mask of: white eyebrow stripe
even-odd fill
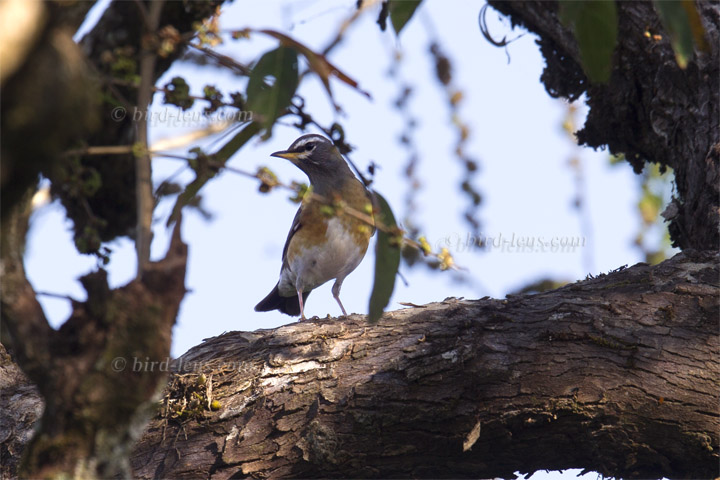
[[[295,150],[305,145],[310,142],[319,142],[330,143],[325,137],[318,135],[310,135],[312,136],[303,137],[297,140],[291,145],[290,150]]]

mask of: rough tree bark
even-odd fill
[[[118,374],[116,358],[140,353],[151,358],[165,358],[169,354],[172,328],[185,290],[184,284],[187,247],[182,241],[177,226],[166,258],[148,266],[142,277],[119,289],[109,290],[106,272],[102,269],[84,276],[81,281],[88,294],[87,302],[73,302],[73,313],[57,332],[50,327],[23,270],[22,253],[29,212],[15,212],[2,233],[2,306],[3,343],[12,346],[15,358],[35,384],[45,400],[44,413],[31,442],[24,446],[23,461],[17,473],[29,478],[55,478],[67,475],[76,478],[101,478],[116,475],[129,476],[128,452],[145,425],[155,392],[165,384],[163,372]],[[19,458],[10,454],[8,445],[2,445],[3,468],[14,469]],[[8,435],[3,439],[11,444],[18,441]],[[4,388],[1,397],[8,401]]]
[[[549,64],[542,78],[552,95],[574,98],[586,91],[591,112],[579,140],[592,147],[608,145],[614,153],[623,153],[638,170],[646,159],[674,168],[679,194],[667,212],[674,241],[688,251],[656,267],[640,265],[547,293],[504,300],[449,301],[387,314],[375,327],[359,317],[313,321],[264,332],[226,334],[190,350],[176,366],[207,368],[206,374],[173,374],[159,413],[135,449],[131,466],[138,477],[386,477],[458,477],[511,476],[514,471],[583,467],[608,475],[631,477],[718,477],[718,468],[718,282],[718,182],[720,175],[718,120],[718,32],[720,6],[715,2],[697,2],[711,51],[698,53],[685,71],[678,69],[666,37],[654,44],[643,33],[663,30],[649,2],[619,2],[619,38],[610,85],[590,85],[580,69],[574,38],[557,20],[557,4],[548,2],[491,2],[495,7],[540,36],[539,45]],[[16,414],[0,420],[2,475],[14,475],[19,450],[27,449],[26,464],[35,475],[68,472],[106,475],[124,471],[108,448],[126,449],[138,411],[115,402],[147,403],[163,373],[160,365],[142,364],[142,358],[161,359],[167,354],[170,326],[183,293],[184,247],[177,236],[168,258],[146,277],[116,291],[109,291],[101,272],[84,277],[89,301],[76,304],[72,319],[58,332],[50,331],[21,268],[26,217],[3,217],[3,327],[13,335],[13,353],[47,400],[41,434],[26,448],[29,427],[40,410],[39,395],[3,354],[0,358],[0,400]],[[124,234],[126,228],[120,221],[107,236]],[[147,334],[142,341],[122,335],[143,330]],[[131,3],[117,2],[112,7],[128,14]],[[110,362],[116,357],[125,359],[125,370]],[[82,224],[83,209],[77,209],[76,225]],[[107,132],[128,132],[127,124]],[[20,143],[10,153],[26,153]]]
[[[71,39],[92,3],[40,2],[38,34],[27,39],[26,57],[19,59],[11,76],[3,76],[2,117],[2,251],[0,267],[2,274],[2,340],[45,399],[44,413],[32,441],[24,446],[23,463],[17,470],[19,446],[30,436],[13,437],[13,428],[4,432],[1,454],[3,478],[18,471],[25,477],[88,477],[129,476],[128,452],[147,420],[147,408],[166,379],[162,372],[118,375],[112,360],[137,353],[160,359],[169,356],[172,327],[185,292],[184,283],[187,248],[180,238],[178,222],[167,257],[144,268],[141,277],[120,289],[109,290],[105,271],[100,269],[80,279],[89,297],[85,302],[72,301],[72,315],[57,332],[50,327],[24,271],[23,256],[30,212],[28,195],[41,172],[53,181],[54,194],[60,197],[75,224],[76,244],[86,243],[83,252],[95,252],[101,244],[83,237],[89,228],[98,231],[94,235],[106,241],[127,233],[135,218],[121,199],[135,198],[133,155],[84,159],[66,154],[68,149],[82,145],[102,146],[133,143],[132,111],[121,121],[111,114],[114,103],[97,104],[103,84],[105,96],[130,107],[137,105],[135,88],[113,85],[113,63],[121,56],[129,66],[158,40],[147,34],[142,12],[147,12],[147,2],[113,2],[81,47]],[[190,31],[192,23],[212,14],[219,1],[189,3],[169,2],[162,12],[160,26],[169,24],[181,32]],[[153,83],[181,53],[181,46],[158,64],[152,76]],[[29,423],[32,413],[17,418],[21,425]],[[13,371],[3,359],[3,372]],[[3,393],[2,400],[14,401]]]
[[[174,376],[160,418],[155,418],[136,448],[132,461],[135,476],[185,478],[246,476],[257,477],[509,477],[515,472],[581,466],[609,476],[709,478],[718,474],[718,382],[720,371],[720,341],[717,335],[719,256],[686,252],[655,268],[643,264],[548,293],[500,300],[455,300],[394,312],[370,327],[362,316],[294,324],[271,331],[226,334],[194,348],[180,359],[177,367],[188,370],[206,366],[206,382],[211,383],[209,402],[218,401],[220,409],[183,422],[176,408],[198,382],[198,373]]]
[[[720,341],[717,330],[720,265],[718,254],[687,251],[655,267],[642,264],[563,287],[556,291],[501,300],[455,300],[392,312],[375,325],[368,325],[364,316],[353,315],[345,319],[316,319],[266,331],[228,333],[195,347],[175,362],[173,375],[155,417],[136,446],[131,461],[135,478],[378,478],[382,477],[465,478],[512,477],[514,472],[581,467],[609,476],[632,478],[714,478],[718,476]],[[0,400],[20,392],[25,404],[12,406],[18,422],[0,425],[0,437],[14,440],[3,444],[19,450],[41,399],[17,371],[8,366]],[[136,375],[164,368],[143,362],[138,363],[128,357],[127,370]]]
[[[507,1],[489,0],[492,6],[518,24],[539,36],[538,43],[547,65],[541,79],[551,96],[575,99],[586,92],[589,111],[585,126],[578,134],[579,143],[595,148],[607,146],[613,154],[624,154],[637,173],[641,171],[646,162],[655,162],[674,169],[678,197],[673,200],[664,215],[670,222],[669,228],[674,244],[681,248],[720,249],[720,18],[720,4],[716,1],[695,1],[709,47],[708,52],[696,49],[694,58],[683,71],[677,64],[670,42],[651,1],[618,1],[618,37],[610,82],[606,85],[590,83],[580,67],[579,52],[573,33],[558,20],[558,2],[540,1]],[[660,41],[652,36],[658,33],[662,35]]]
[[[580,466],[608,475],[632,477],[705,477],[718,475],[718,391],[717,282],[719,146],[718,119],[718,3],[697,3],[711,50],[697,53],[686,70],[678,68],[667,37],[650,2],[619,2],[619,35],[610,84],[591,85],[580,68],[575,38],[558,20],[556,2],[490,2],[498,9],[540,36],[539,45],[549,64],[542,79],[551,95],[575,98],[586,92],[591,112],[579,140],[592,147],[608,145],[613,153],[623,153],[638,172],[647,160],[674,168],[679,195],[666,212],[675,244],[711,252],[686,253],[656,268],[641,266],[540,296],[498,301],[459,302],[391,314],[376,328],[354,321],[285,327],[269,334],[229,334],[190,351],[183,361],[242,361],[242,372],[214,371],[211,384],[223,410],[200,421],[173,423],[198,411],[181,405],[211,380],[176,377],[168,396],[168,409],[143,438],[132,463],[139,476],[351,476],[400,476],[439,477],[511,475],[513,471]],[[659,42],[644,32],[663,33]]]

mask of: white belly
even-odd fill
[[[280,295],[291,296],[296,294],[297,290],[308,292],[333,279],[342,280],[358,266],[364,256],[366,248],[358,247],[352,235],[337,218],[331,218],[328,222],[325,244],[304,250],[282,271],[279,286]]]

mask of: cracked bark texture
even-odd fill
[[[695,1],[705,31],[709,49],[704,52],[696,48],[694,58],[683,71],[678,66],[669,40],[651,1],[618,1],[618,34],[610,82],[606,85],[589,83],[580,66],[578,47],[572,32],[559,22],[557,1],[490,1],[490,5],[519,25],[538,35],[538,44],[547,64],[541,78],[550,96],[577,99],[585,92],[589,111],[584,128],[577,133],[580,143],[595,148],[607,146],[613,154],[624,154],[637,173],[641,171],[645,162],[655,162],[674,169],[677,195],[664,214],[670,222],[669,228],[674,244],[680,248],[719,249],[720,244],[720,4],[716,1]],[[653,34],[661,34],[662,40],[652,38]]]
[[[50,327],[25,275],[22,263],[22,254],[29,212],[28,208],[13,214],[2,234],[2,315],[3,345],[12,347],[12,353],[44,399],[44,408],[38,409],[32,398],[34,392],[6,359],[5,349],[1,350],[2,372],[0,395],[4,411],[17,415],[15,422],[5,418],[0,424],[1,454],[3,478],[104,478],[115,475],[130,476],[128,454],[148,419],[157,391],[164,386],[165,375],[161,372],[117,372],[115,358],[142,354],[150,358],[165,358],[169,355],[172,329],[185,289],[184,284],[187,249],[176,227],[166,258],[149,265],[142,277],[121,288],[109,290],[106,271],[101,269],[86,275],[80,279],[88,295],[86,302],[73,301],[72,316],[56,331]],[[43,414],[31,436],[25,428],[33,423],[40,410]]]
[[[125,55],[131,63],[154,40],[146,34],[141,11],[148,2],[112,2],[93,30],[77,45],[71,38],[93,3],[89,2],[39,2],[38,33],[25,39],[25,57],[18,59],[16,70],[3,77],[2,118],[2,256],[0,265],[2,294],[2,342],[45,399],[43,413],[32,441],[24,426],[32,423],[39,410],[28,409],[14,421],[3,417],[0,453],[2,479],[18,475],[25,477],[99,478],[116,475],[129,476],[128,453],[147,420],[148,408],[166,380],[163,372],[122,375],[113,369],[112,358],[133,356],[138,349],[151,358],[165,358],[169,355],[172,327],[185,292],[184,283],[187,248],[180,238],[178,225],[165,258],[150,265],[141,278],[115,290],[109,289],[105,271],[100,269],[81,278],[89,300],[82,302],[72,301],[72,315],[57,332],[50,327],[24,271],[23,261],[29,214],[29,197],[40,172],[52,180],[53,195],[60,196],[75,226],[76,240],[89,226],[101,230],[97,236],[106,241],[127,233],[136,218],[125,199],[135,197],[133,156],[68,158],[66,150],[78,146],[132,145],[133,134],[132,109],[137,89],[113,85],[112,56]],[[161,26],[171,24],[181,32],[191,31],[191,24],[209,15],[221,2],[168,2],[162,13]],[[3,356],[2,373],[9,373],[2,383],[3,412],[17,412],[26,405],[34,405],[31,394],[20,401],[8,394],[21,376],[12,376]],[[183,51],[180,44],[176,52],[159,61],[153,75],[155,81]],[[117,101],[129,109],[123,122],[110,115]],[[94,192],[84,195],[83,181],[98,174]],[[101,86],[106,99],[113,98],[99,105]]]
[[[2,413],[0,417],[0,478],[7,479],[16,477],[17,464],[27,443],[31,440],[34,430],[34,425],[42,415],[44,408],[44,403],[37,388],[27,377],[6,351],[4,346],[0,343],[0,405]]]
[[[719,284],[718,254],[685,252],[655,267],[642,264],[545,293],[499,300],[450,300],[386,314],[377,325],[368,325],[364,316],[354,315],[344,319],[318,319],[270,330],[228,333],[195,347],[179,359],[164,402],[135,449],[131,462],[137,478],[471,478],[512,477],[514,472],[581,467],[609,476],[632,478],[712,478],[718,475],[720,341],[717,334]],[[203,407],[184,419],[175,407],[193,385],[202,385],[202,404],[216,402],[217,412]]]

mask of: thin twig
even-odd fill
[[[133,145],[110,145],[108,146],[92,146],[68,150],[62,154],[63,157],[100,155],[123,155],[133,153]]]
[[[362,5],[347,19],[342,23],[334,38],[322,52],[323,55],[327,55],[342,41],[345,34],[351,25],[359,18],[361,14],[378,4],[381,0],[368,0],[362,2]]]
[[[144,148],[144,152],[135,156],[136,178],[137,217],[136,240],[137,264],[137,277],[140,278],[150,260],[150,247],[152,239],[152,232],[151,228],[154,203],[152,183],[152,172],[150,155],[148,147],[148,128],[147,113],[153,94],[155,65],[157,56],[151,40],[151,45],[146,45],[142,53],[140,64],[140,84],[138,92],[138,106],[144,113],[136,122],[138,143]],[[148,38],[157,31],[164,1],[158,0],[151,3],[145,24],[145,33]]]
[[[59,294],[50,292],[42,291],[37,291],[34,293],[38,296],[42,296],[71,301],[72,302],[79,303],[79,301],[68,295]]]
[[[240,63],[228,56],[219,53],[209,48],[197,44],[189,43],[188,45],[216,61],[221,65],[242,75],[248,76],[252,73],[252,69],[247,66]]]

